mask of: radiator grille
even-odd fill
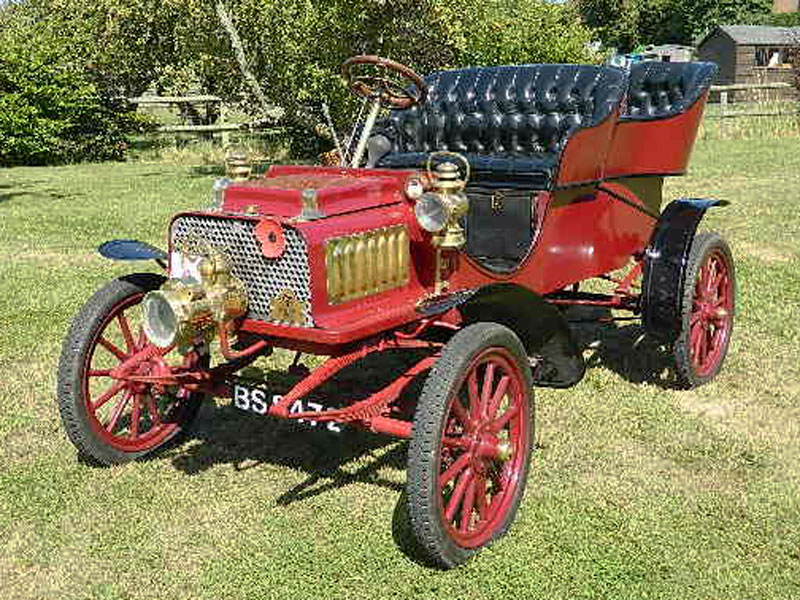
[[[312,327],[310,280],[307,246],[303,237],[293,228],[284,227],[286,242],[285,250],[279,258],[265,258],[254,232],[257,221],[217,218],[208,216],[186,215],[177,218],[173,223],[171,237],[173,250],[189,254],[203,254],[203,247],[209,246],[222,253],[229,259],[233,274],[243,282],[247,291],[249,306],[248,318],[272,322],[270,314],[272,300],[291,292],[302,305],[305,316],[304,326]]]
[[[328,303],[335,304],[368,296],[376,293],[401,287],[408,284],[410,257],[408,232],[404,226],[399,225],[327,240],[325,246],[326,255],[327,287]]]

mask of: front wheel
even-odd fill
[[[163,277],[154,274],[142,273],[120,278],[109,283],[90,298],[75,319],[63,344],[58,374],[57,397],[63,425],[70,440],[82,455],[98,463],[108,465],[126,462],[153,452],[180,434],[196,417],[203,396],[180,389],[159,389],[152,385],[115,377],[114,369],[150,345],[142,330],[141,302],[147,292],[158,289],[164,281]],[[135,373],[139,375],[156,374],[163,371],[170,357],[154,352],[152,358],[139,364]],[[187,357],[171,359],[183,361],[182,367],[193,367],[208,359],[191,352]]]
[[[461,330],[450,340],[425,382],[416,411],[408,454],[407,502],[412,534],[426,559],[443,568],[451,568],[464,562],[479,549],[505,534],[513,521],[525,489],[533,442],[534,416],[531,370],[522,344],[511,330],[496,323],[478,323]]]
[[[691,388],[699,386],[713,379],[720,370],[727,354],[733,328],[736,285],[734,266],[730,249],[724,239],[718,233],[702,233],[695,236],[690,253],[684,287],[681,333],[672,347],[679,381],[683,387]]]

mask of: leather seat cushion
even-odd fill
[[[708,90],[718,70],[717,64],[711,63],[644,62],[633,65],[630,72],[626,111],[622,118],[626,120],[650,120],[670,117],[684,112],[694,105],[704,92]]]
[[[584,65],[522,65],[464,69],[434,73],[426,78],[429,87],[428,102],[402,111],[392,111],[389,117],[376,127],[376,133],[384,135],[392,143],[389,153],[377,160],[377,167],[421,166],[418,155],[444,150],[466,154],[475,165],[476,174],[497,174],[500,178],[529,174],[550,179],[569,137],[578,129],[597,125],[609,117],[621,102],[626,84],[626,73],[618,68]]]

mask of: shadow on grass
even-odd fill
[[[366,483],[398,491],[403,489],[403,484],[381,475],[385,469],[403,471],[405,467],[406,443],[351,427],[341,426],[341,434],[331,430],[326,423],[317,426],[245,413],[230,404],[216,407],[204,406],[197,424],[191,434],[197,442],[173,458],[174,465],[188,474],[199,473],[218,464],[228,464],[242,470],[265,464],[279,465],[307,473],[307,479],[282,494],[276,502],[285,505],[354,483]],[[319,389],[319,393],[304,400],[316,400],[327,408],[334,408],[360,400],[388,385],[404,370],[420,358],[419,352],[389,353],[374,355],[342,371],[330,382]],[[243,371],[252,384],[267,390],[269,395],[286,393],[302,376],[276,370],[264,371],[250,368]],[[417,378],[407,389],[400,404],[413,404],[425,376]],[[403,417],[411,418],[407,412]]]
[[[69,193],[59,190],[51,188],[38,188],[39,184],[44,183],[37,181],[13,184],[0,184],[0,203],[7,202],[20,197],[28,197],[32,199],[45,199],[68,200],[78,197],[78,194]]]
[[[646,383],[665,389],[681,389],[673,365],[673,359],[669,348],[646,334],[641,322],[599,322],[573,324],[572,328],[580,346],[591,351],[586,360],[588,368],[606,368],[618,374],[627,381],[636,384]],[[609,319],[613,314],[607,309],[581,307],[570,309],[567,319],[581,321],[595,319]]]
[[[218,464],[227,464],[238,470],[250,469],[266,464],[286,467],[305,474],[305,479],[280,493],[275,504],[285,506],[354,484],[366,484],[396,492],[399,496],[392,522],[393,536],[399,548],[415,562],[426,564],[413,540],[405,514],[405,478],[407,442],[371,433],[354,427],[342,426],[340,434],[330,430],[326,424],[317,426],[245,413],[230,404],[219,406],[207,404],[202,409],[197,422],[189,434],[195,442],[179,450],[172,458],[173,465],[188,474],[197,474]],[[331,382],[320,388],[320,396],[314,398],[332,408],[364,398],[394,381],[399,374],[422,357],[419,352],[387,353],[371,356],[339,373]],[[283,371],[262,371],[259,386],[271,393],[286,393],[303,375],[290,375]],[[404,407],[402,418],[410,418],[425,377],[424,373],[408,387],[399,404]],[[254,373],[243,370],[249,379]]]
[[[189,177],[201,177],[216,176],[221,177],[226,175],[226,169],[224,165],[203,165],[199,166],[194,166],[189,169]]]

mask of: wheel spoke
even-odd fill
[[[106,431],[112,434],[125,408],[132,397],[132,391],[127,390],[115,407],[108,423],[105,427]]]
[[[104,405],[121,391],[125,388],[125,382],[116,382],[94,402],[91,406],[93,411],[97,412],[96,411]]]
[[[136,348],[139,349],[143,348],[147,342],[147,338],[145,333],[143,327],[140,327],[139,332],[137,337]]]
[[[442,439],[442,444],[447,447],[467,449],[469,447],[470,443],[468,439],[463,437],[457,436],[444,436]]]
[[[468,469],[462,473],[458,479],[454,490],[448,502],[445,513],[445,519],[448,523],[452,523],[456,512],[464,496],[467,487],[470,483],[474,474],[471,469]]]
[[[708,355],[709,350],[708,346],[708,342],[709,334],[707,324],[702,329],[700,333],[698,349],[697,362],[698,365],[702,365],[706,362]]]
[[[440,487],[443,488],[454,478],[459,475],[469,465],[470,459],[470,455],[465,452],[458,457],[452,464],[440,477]]]
[[[709,295],[715,294],[718,299],[719,296],[720,285],[724,277],[724,272],[716,270],[709,284]]]
[[[115,345],[101,336],[98,341],[99,344],[115,356],[121,361],[127,360],[128,356]]]
[[[488,518],[488,510],[489,506],[486,497],[487,492],[486,483],[486,477],[479,474],[476,478],[475,493],[477,510],[481,521],[486,521]]]
[[[515,405],[510,407],[501,417],[493,422],[491,428],[492,433],[497,433],[503,430],[510,421],[512,419],[519,413],[519,405]]]
[[[451,412],[460,423],[462,426],[466,426],[469,421],[469,417],[466,411],[457,394],[452,403]]]
[[[470,419],[476,419],[480,404],[480,399],[478,391],[477,374],[475,369],[469,374],[468,381],[469,407],[469,415]]]
[[[139,433],[139,422],[141,414],[141,395],[135,394],[133,400],[133,406],[131,415],[130,432],[130,440],[137,440]]]
[[[153,427],[159,427],[161,424],[161,419],[154,398],[149,394],[145,396],[145,402],[147,406],[151,421]]]
[[[130,328],[128,320],[125,316],[123,311],[117,315],[117,322],[122,334],[125,341],[128,352],[131,353],[135,350],[135,345],[133,337]]]
[[[111,369],[101,369],[99,370],[88,370],[87,376],[91,378],[94,377],[110,377]]]
[[[460,529],[463,533],[467,533],[470,527],[475,500],[476,486],[476,479],[473,477],[467,487],[462,506],[460,524]]]
[[[481,420],[485,417],[489,402],[492,395],[492,391],[494,383],[495,369],[495,363],[489,362],[486,367],[480,399],[480,403],[477,414],[473,415],[477,419]]]
[[[502,400],[505,395],[511,380],[508,375],[504,375],[500,380],[494,394],[489,403],[485,415],[485,417],[490,420],[494,418]]]
[[[704,297],[712,290],[710,285],[714,277],[714,270],[715,265],[712,260],[707,260],[703,266],[702,271],[702,277]]]

